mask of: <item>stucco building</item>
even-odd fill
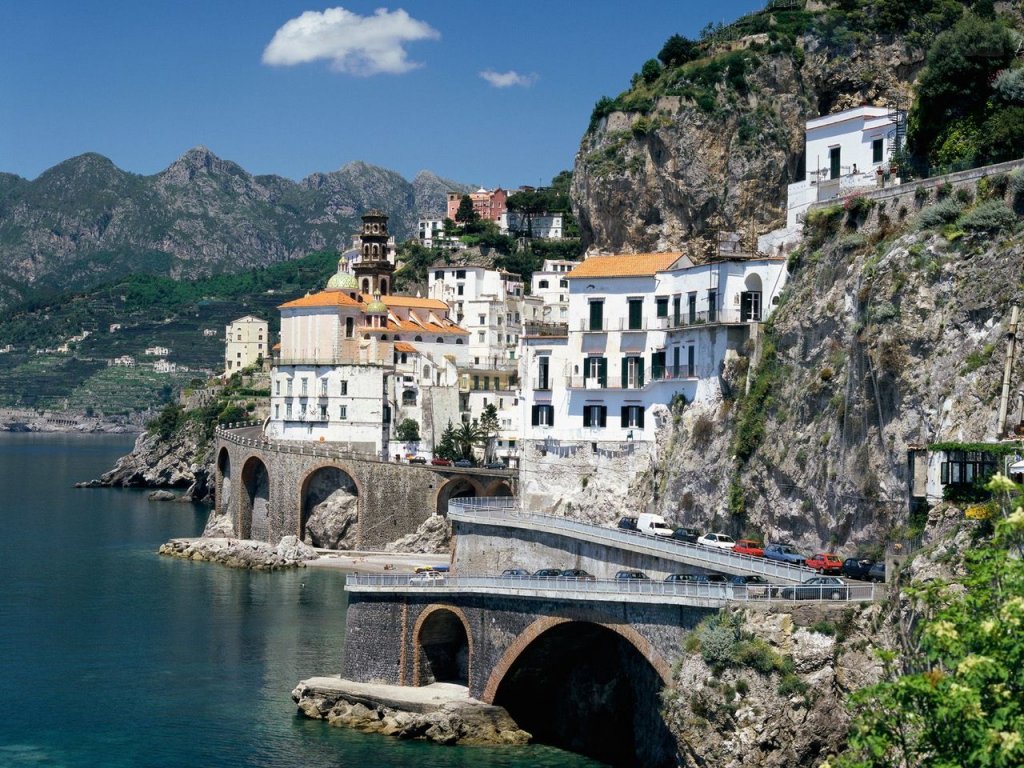
[[[235,320],[225,327],[225,375],[228,376],[247,367],[256,365],[258,361],[269,359],[270,355],[268,324],[265,320],[249,315]],[[167,355],[166,351],[158,354]]]

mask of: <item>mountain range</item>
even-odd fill
[[[101,154],[88,153],[66,160],[31,180],[0,172],[0,306],[7,306],[31,296],[85,288],[129,273],[142,272],[178,278],[198,278],[297,258],[313,251],[346,248],[363,212],[374,207],[391,215],[390,229],[400,241],[414,234],[418,215],[444,213],[448,191],[465,192],[473,188],[423,170],[410,182],[394,171],[356,161],[330,173],[315,173],[297,182],[275,175],[254,176],[235,163],[220,158],[204,147],[195,147],[158,174],[146,176],[125,172]]]

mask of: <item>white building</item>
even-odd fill
[[[531,281],[531,295],[540,298],[542,302],[541,322],[556,324],[565,323],[568,319],[568,285],[567,274],[580,263],[567,260],[544,260],[542,269],[533,273]]]
[[[166,356],[170,353],[170,349],[163,346],[154,346],[146,349],[145,348],[144,355],[161,357]]]
[[[532,214],[515,211],[505,211],[498,220],[499,230],[502,234],[540,239],[562,239],[564,235],[564,213],[546,213]]]
[[[268,322],[250,315],[235,320],[225,327],[225,375],[228,376],[247,367],[255,365],[259,359],[267,360],[270,356]]]
[[[589,257],[569,273],[569,318],[565,336],[526,336],[520,370],[522,383],[520,403],[525,440],[566,442],[654,442],[655,424],[649,413],[653,405],[669,405],[677,394],[688,401],[714,402],[721,397],[719,376],[725,359],[743,349],[754,325],[765,319],[785,283],[785,260],[771,258],[725,261],[695,266],[681,253]]]

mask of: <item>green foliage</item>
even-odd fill
[[[467,193],[461,197],[460,203],[455,215],[455,221],[463,225],[475,223],[480,220],[480,215],[474,209],[472,200]]]
[[[471,422],[463,422],[455,429],[453,434],[455,445],[459,454],[458,458],[472,459],[472,448],[485,442],[488,436],[481,427],[476,419]]]
[[[828,762],[832,768],[946,767],[979,768],[1016,768],[1024,763],[1024,563],[1020,556],[1024,548],[1024,508],[1010,512],[1006,501],[1020,489],[999,477],[990,485],[1003,500],[993,539],[964,551],[963,589],[935,581],[909,588],[910,604],[919,606],[913,641],[905,647],[901,657],[886,656],[889,680],[854,693],[850,700],[854,716],[847,753]]]
[[[147,432],[158,436],[161,440],[166,441],[178,430],[184,420],[184,411],[181,406],[176,403],[168,403],[160,412],[158,416],[147,424]]]
[[[917,219],[917,224],[920,229],[928,229],[937,228],[957,220],[960,215],[962,207],[956,200],[949,198],[922,210]]]
[[[700,648],[703,659],[711,667],[722,667],[730,665],[733,661],[733,650],[735,645],[741,641],[742,637],[740,629],[742,620],[740,616],[726,611],[721,611],[700,622],[694,633],[700,642]]]
[[[657,59],[649,59],[643,64],[641,71],[641,76],[644,82],[650,84],[657,80],[661,73],[662,69],[661,65]]]
[[[442,459],[454,460],[462,457],[457,443],[455,429],[450,420],[442,433],[434,450],[434,456]]]
[[[805,217],[804,228],[805,237],[809,248],[815,249],[821,246],[824,242],[837,234],[840,227],[843,211],[843,207],[840,203],[826,207],[809,211]]]
[[[733,451],[740,463],[744,463],[749,459],[764,440],[767,417],[774,407],[774,388],[781,374],[781,367],[776,358],[776,348],[770,332],[766,331],[760,364],[754,372],[749,391],[739,402],[733,447]]]
[[[992,200],[982,203],[966,213],[958,221],[958,226],[965,230],[976,232],[993,233],[1012,230],[1016,224],[1017,218],[1011,210],[1000,200]]]
[[[658,58],[665,67],[676,67],[691,61],[699,55],[699,49],[696,42],[674,33],[666,42],[658,54]]]
[[[414,442],[420,440],[419,424],[415,419],[409,418],[405,418],[398,426],[396,430],[396,436],[400,441],[407,442]]]

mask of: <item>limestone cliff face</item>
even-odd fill
[[[97,484],[121,487],[186,488],[183,499],[199,502],[213,502],[215,470],[212,454],[201,433],[203,427],[195,422],[188,422],[167,440],[162,440],[157,434],[145,433],[139,435],[131,453],[120,458],[114,468],[102,475]]]
[[[837,50],[808,35],[798,40],[799,55],[766,52],[755,37],[731,44],[738,49],[751,45],[746,73],[738,91],[723,74],[704,94],[700,104],[688,95],[654,95],[649,113],[617,110],[596,121],[581,141],[574,168],[572,198],[583,237],[593,251],[623,253],[685,249],[697,256],[707,254],[716,229],[738,231],[748,237],[771,229],[785,221],[786,186],[803,177],[804,126],[807,119],[863,103],[908,102],[909,85],[923,61],[923,52],[909,53],[901,41]],[[683,85],[659,83],[662,90],[687,92]],[[675,73],[664,73],[665,80],[679,76]],[[629,105],[629,95],[620,102]]]

